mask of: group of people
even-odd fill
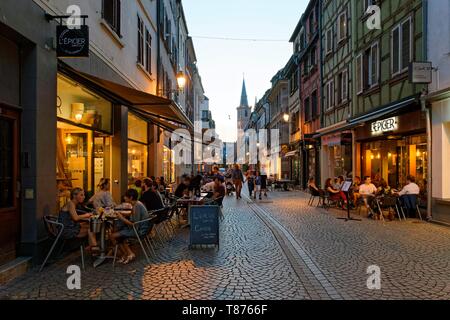
[[[159,191],[161,188],[161,179],[157,181],[150,178],[146,178],[127,190],[122,199],[122,209],[129,209],[122,211],[116,211],[116,215],[118,220],[110,235],[110,239],[113,245],[118,244],[119,252],[119,261],[126,264],[135,259],[135,255],[129,246],[126,240],[135,237],[135,233],[133,229],[133,223],[150,218],[149,212],[159,210],[164,208],[163,197]],[[94,214],[91,209],[108,208],[117,207],[110,191],[112,181],[108,178],[102,178],[98,185],[97,191],[86,203],[86,199],[84,190],[80,188],[75,188],[71,190],[70,199],[61,209],[58,219],[64,226],[62,237],[66,239],[89,237],[89,245],[87,249],[93,252],[100,250],[95,233],[91,232],[89,226],[89,220]],[[137,231],[140,236],[145,235],[151,227],[151,222],[140,224]]]
[[[347,194],[341,190],[346,179],[342,176],[340,176],[334,179],[328,178],[325,182],[325,186],[324,190],[318,188],[314,178],[310,178],[308,184],[310,191],[316,195],[328,194],[330,200],[339,203],[342,208],[345,209],[349,206],[355,207],[358,201],[362,201],[367,210],[369,218],[378,218],[373,208],[373,200],[377,197],[393,196],[398,197],[407,209],[409,216],[415,216],[415,197],[420,195],[421,190],[415,181],[415,177],[411,175],[407,175],[406,184],[400,191],[391,188],[385,180],[381,178],[375,185],[370,176],[364,177],[364,181],[361,181],[361,178],[357,176],[353,179],[352,186]],[[346,199],[348,194],[350,199]],[[392,215],[390,218],[393,219]]]

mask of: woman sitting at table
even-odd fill
[[[77,213],[77,207],[83,204],[85,199],[84,191],[80,188],[75,188],[71,190],[70,196],[70,200],[61,210],[58,219],[58,221],[64,225],[62,236],[63,239],[84,238],[88,234],[90,247],[85,249],[98,250],[97,240],[96,242],[95,234],[91,233],[89,229],[89,223],[82,221],[91,218],[92,214],[88,213],[81,214]]]
[[[189,189],[191,182],[190,176],[184,175],[182,179],[182,183],[179,185],[178,186],[175,192],[175,197],[180,198],[184,197],[188,192],[189,194]]]
[[[148,211],[155,211],[164,208],[164,205],[161,194],[159,193],[158,188],[159,187],[157,182],[153,182],[149,179],[144,179],[143,184],[143,193],[140,200],[146,207]]]
[[[102,178],[99,183],[97,187],[98,187],[98,191],[91,198],[88,203],[93,205],[95,209],[109,207],[114,207],[115,205],[110,190],[110,186],[111,186],[109,178]]]
[[[129,189],[124,196],[126,202],[132,205],[132,210],[128,220],[121,212],[117,212],[118,224],[118,231],[111,234],[111,239],[114,245],[119,241],[119,250],[122,255],[118,262],[127,264],[134,260],[136,257],[126,241],[127,239],[137,237],[133,229],[133,223],[144,220],[149,218],[149,214],[145,206],[138,199],[138,192],[134,189]],[[143,236],[147,234],[151,225],[149,221],[145,223],[139,224],[136,230],[139,236]]]
[[[330,178],[328,178],[325,183],[325,189],[329,194],[329,199],[333,201],[343,201],[342,208],[343,209],[345,209],[345,205],[343,204],[347,204],[347,199],[345,194],[341,191],[334,188],[332,184],[332,179]]]
[[[387,196],[392,194],[392,190],[391,189],[388,185],[386,181],[383,179],[380,180],[380,185],[377,189],[376,195],[381,196]]]

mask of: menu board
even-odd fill
[[[190,206],[189,212],[190,232],[190,247],[198,245],[215,245],[219,246],[219,220],[220,206]]]

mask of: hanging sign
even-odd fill
[[[87,25],[81,25],[79,29],[73,28],[69,28],[63,25],[57,25],[57,57],[89,57],[89,29]]]
[[[411,83],[418,84],[428,84],[432,83],[432,63],[430,62],[412,62],[409,67],[409,79]]]

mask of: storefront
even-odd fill
[[[433,220],[438,221],[442,221],[446,223],[450,223],[450,185],[448,177],[450,176],[450,91],[447,87],[446,89],[430,94],[427,98],[428,107],[431,109],[432,115],[432,177],[432,210]]]
[[[320,178],[320,156],[319,158],[320,147],[318,141],[311,136],[313,135],[306,135],[302,143],[302,150],[301,154],[302,160],[303,181],[301,181],[303,189],[306,189],[309,178],[314,178],[319,185]]]
[[[148,123],[138,116],[128,112],[128,160],[127,165],[128,179],[130,184],[134,182],[134,180],[141,179],[147,177],[148,171],[148,158],[149,154],[148,149],[149,148],[148,139],[149,134],[148,129]]]
[[[341,176],[347,177],[352,171],[352,133],[348,131],[326,135],[321,137],[322,145],[321,151],[322,155],[321,169],[322,177],[324,181],[328,178],[333,178]]]
[[[58,208],[65,204],[70,194],[70,190],[77,187],[85,190],[88,196],[96,191],[96,186],[102,177],[111,178],[111,149],[112,123],[112,103],[99,95],[91,91],[67,77],[59,74],[57,78],[57,142],[56,165],[58,197]]]
[[[426,187],[429,173],[428,164],[426,126],[426,121],[422,112],[418,110],[416,111],[399,114],[372,120],[364,125],[355,129],[356,149],[356,156],[359,160],[356,164],[357,171],[361,177],[370,176],[376,185],[380,183],[382,179],[387,182],[389,186],[396,189],[400,189],[405,185],[407,175],[413,175],[422,192],[421,197],[421,204],[426,206]]]

